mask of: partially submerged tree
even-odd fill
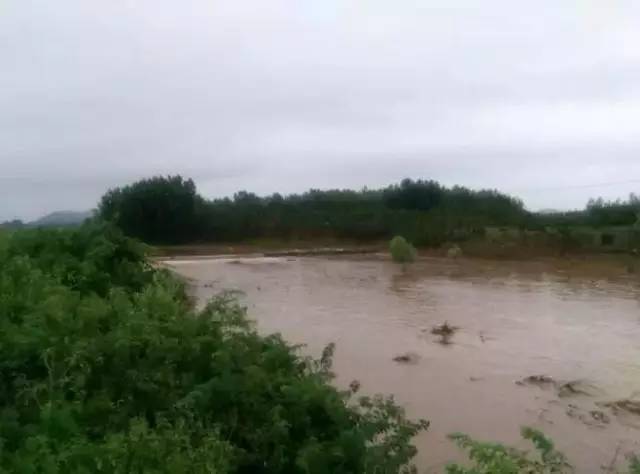
[[[413,245],[408,242],[404,237],[400,236],[395,236],[390,242],[389,247],[392,258],[395,262],[402,263],[406,263],[413,262],[417,256],[417,252]]]

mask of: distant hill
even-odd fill
[[[550,208],[546,209],[542,209],[534,212],[537,214],[542,215],[557,215],[570,214],[578,212],[582,212],[581,210],[571,209],[555,209]]]
[[[11,221],[7,221],[0,223],[0,229],[14,230],[24,228],[25,224],[20,220],[16,219]]]
[[[93,211],[57,211],[46,215],[34,221],[28,223],[27,225],[31,227],[49,227],[70,226],[74,226],[82,224],[87,219],[93,215]]]

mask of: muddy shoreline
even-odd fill
[[[372,246],[368,247],[354,247],[350,248],[334,247],[290,248],[284,248],[280,250],[268,250],[250,247],[239,249],[233,247],[212,249],[207,248],[165,249],[155,257],[159,260],[167,260],[180,259],[186,257],[194,259],[229,258],[239,257],[246,258],[292,257],[330,256],[349,255],[361,255],[381,253],[382,249],[378,246]]]
[[[499,270],[504,265],[523,265],[527,268],[543,272],[547,270],[579,278],[612,279],[620,278],[640,281],[640,260],[634,265],[638,257],[615,253],[576,253],[562,256],[517,254],[509,256],[483,255],[465,255],[454,258],[447,258],[447,248],[423,248],[418,250],[418,261],[445,261],[461,268],[494,267]],[[313,241],[303,241],[292,247],[285,241],[274,241],[263,244],[211,244],[154,247],[151,254],[153,259],[160,262],[187,259],[197,260],[251,258],[302,257],[369,257],[384,259],[388,257],[388,243],[379,242],[368,245],[354,244],[347,241],[339,243],[342,245],[320,245]]]

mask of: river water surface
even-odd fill
[[[445,435],[459,430],[484,440],[495,440],[526,447],[519,439],[519,427],[526,425],[542,429],[582,472],[602,472],[602,466],[610,464],[616,451],[621,462],[628,451],[640,452],[640,415],[609,409],[603,403],[640,397],[640,286],[638,277],[620,275],[605,277],[572,270],[559,262],[496,262],[473,260],[423,259],[407,267],[398,266],[381,255],[341,257],[220,258],[166,261],[173,269],[193,282],[194,292],[201,303],[225,288],[244,292],[243,301],[261,333],[280,332],[289,342],[306,344],[305,352],[319,356],[326,343],[337,343],[334,364],[338,386],[345,388],[354,379],[360,380],[363,393],[393,394],[411,417],[431,420],[430,430],[415,440],[419,451],[416,462],[421,472],[441,472],[445,462],[464,458]],[[447,346],[429,331],[445,321],[460,328]],[[545,375],[555,381],[539,385],[515,383],[531,375]],[[409,354],[410,363],[393,361],[398,355]],[[560,391],[561,383],[578,381]]]

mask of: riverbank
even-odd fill
[[[460,244],[461,253],[452,259],[463,262],[473,267],[475,261],[505,261],[544,265],[552,264],[556,272],[580,275],[592,278],[615,278],[619,277],[640,278],[640,259],[634,255],[615,253],[562,252],[552,248],[532,248],[527,246],[499,245],[478,241],[472,241]],[[180,259],[186,257],[194,259],[248,257],[282,257],[372,255],[384,256],[388,254],[388,243],[384,241],[365,243],[355,241],[335,239],[315,240],[269,240],[265,239],[234,243],[196,244],[173,246],[161,246],[153,247],[152,256],[160,260]],[[447,258],[451,245],[438,248],[418,248],[418,259]]]
[[[383,241],[370,242],[364,243],[352,240],[330,239],[304,240],[292,240],[260,239],[229,243],[203,243],[180,245],[155,246],[152,253],[154,257],[165,258],[189,256],[199,258],[211,256],[240,255],[249,255],[270,257],[276,256],[328,255],[347,254],[361,254],[381,252],[386,251],[388,244]]]

